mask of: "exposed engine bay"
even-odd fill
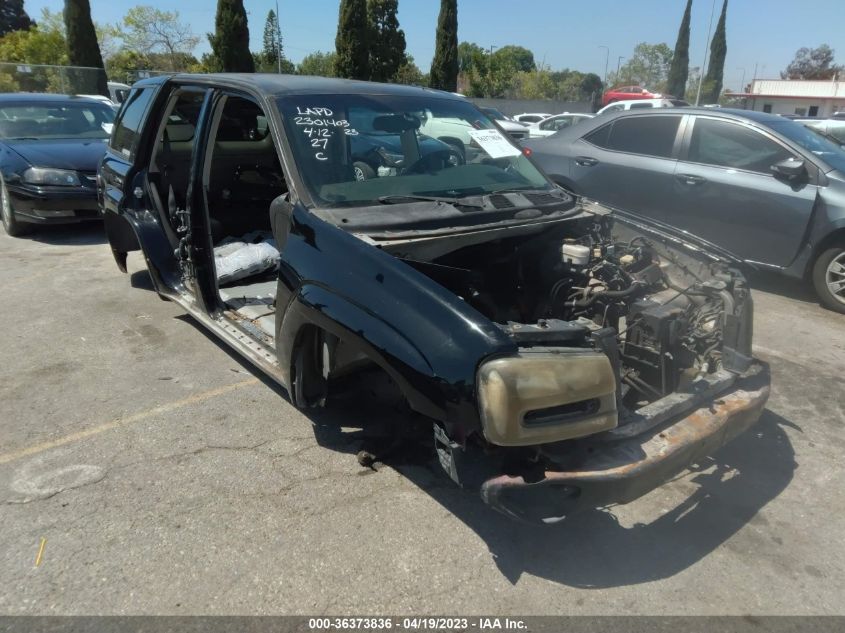
[[[723,353],[724,331],[734,327],[735,292],[747,296],[744,280],[725,264],[643,232],[601,214],[579,218],[529,236],[508,237],[462,247],[426,260],[409,251],[398,255],[407,263],[449,289],[507,332],[523,348],[584,347],[604,352],[611,360],[618,378],[617,400],[626,409],[636,409],[689,385],[696,377],[729,368],[741,360],[732,350],[726,360]]]

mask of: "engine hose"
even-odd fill
[[[572,301],[567,304],[568,307],[579,308],[585,308],[590,306],[599,299],[618,299],[630,296],[648,284],[641,281],[634,281],[627,289],[614,291],[613,290],[597,291],[585,299]]]

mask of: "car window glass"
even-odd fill
[[[630,104],[629,109],[635,109],[650,108],[654,105],[648,102],[642,102],[638,103],[634,103]]]
[[[638,116],[621,118],[613,122],[606,148],[618,151],[667,158],[671,157],[675,140],[681,117],[677,116]]]
[[[599,147],[606,148],[608,147],[609,137],[612,124],[608,124],[603,126],[587,135],[583,138],[588,142]]]
[[[111,148],[129,158],[133,157],[137,148],[141,125],[145,114],[154,92],[151,88],[132,90],[121,110],[109,144]]]
[[[778,162],[791,158],[792,154],[779,144],[766,137],[761,133],[738,124],[699,117],[695,122],[690,144],[688,159],[692,162],[696,162],[725,167],[766,173],[770,173],[770,166]]]

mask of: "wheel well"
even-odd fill
[[[818,257],[829,248],[837,244],[845,245],[845,226],[832,232],[823,238],[815,248],[811,257],[808,262],[805,272],[805,277],[812,275],[813,268]]]

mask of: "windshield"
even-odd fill
[[[548,181],[531,163],[511,140],[497,129],[489,118],[468,102],[424,97],[399,97],[379,95],[307,95],[281,98],[277,101],[295,159],[310,192],[319,205],[328,207],[373,206],[391,198],[413,196],[433,196],[451,198],[484,195],[503,190],[547,190],[552,188]]]
[[[843,148],[822,136],[793,121],[785,120],[769,124],[773,129],[792,141],[796,143],[806,150],[811,152],[838,171],[845,173],[845,152]]]
[[[98,102],[38,103],[34,102],[7,104],[0,106],[0,137],[10,139],[29,139],[33,140],[78,138],[83,139],[104,139],[109,137],[115,116],[114,109]]]

